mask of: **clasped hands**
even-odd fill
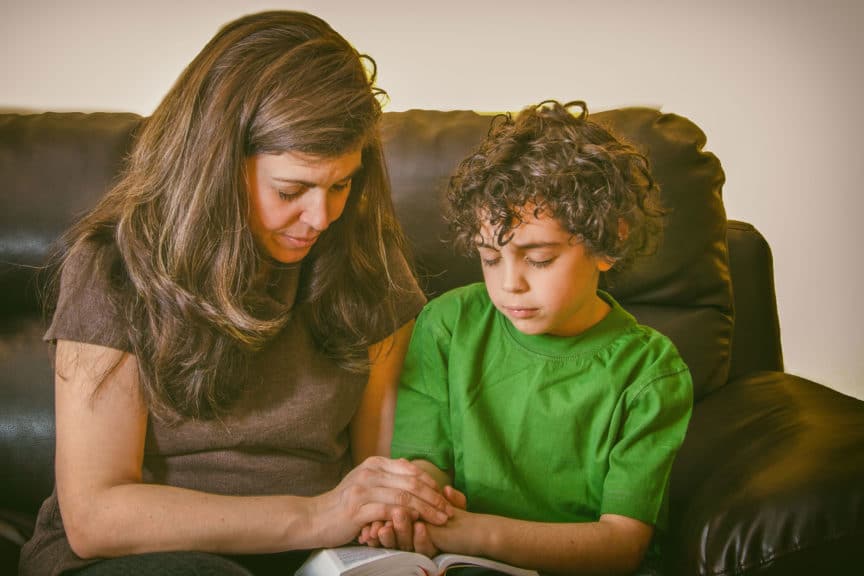
[[[363,527],[357,539],[359,543],[374,547],[381,547],[418,552],[431,557],[439,553],[449,539],[446,527],[453,524],[464,524],[463,517],[467,504],[466,495],[449,485],[440,492],[454,510],[445,522],[433,522],[425,520],[414,510],[406,507],[393,508],[390,519],[383,521],[375,521]]]
[[[482,524],[474,521],[483,517],[466,511],[466,498],[461,492],[449,486],[441,489],[435,479],[424,469],[406,460],[374,456],[368,458],[346,475],[336,488],[314,499],[310,513],[312,533],[316,535],[317,546],[327,547],[340,546],[355,538],[362,544],[416,551],[432,557],[442,550],[469,554],[476,553],[477,531],[483,529]]]

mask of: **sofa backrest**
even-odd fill
[[[38,311],[37,280],[55,241],[78,216],[94,205],[97,199],[107,190],[119,171],[133,131],[140,122],[141,116],[127,113],[46,113],[29,115],[0,114],[0,197],[3,203],[0,214],[0,311],[5,316],[29,314]]]
[[[591,118],[604,124],[648,155],[668,212],[664,241],[657,252],[617,279],[610,291],[641,321],[656,328],[672,338],[693,372],[697,398],[724,384],[728,377],[732,330],[732,298],[725,230],[726,222],[721,196],[724,175],[716,156],[703,150],[705,135],[690,120],[644,107],[593,113]],[[4,316],[37,311],[35,272],[42,266],[54,240],[108,188],[117,175],[140,118],[133,114],[46,114],[34,115],[0,115],[0,179],[4,206],[0,213],[0,309]],[[412,246],[423,286],[431,296],[481,278],[477,263],[454,255],[446,243],[447,230],[441,215],[441,204],[448,177],[458,161],[477,145],[487,131],[492,116],[463,112],[414,111],[385,113],[382,131],[385,153],[393,185],[394,205]]]

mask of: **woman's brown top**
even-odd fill
[[[228,495],[260,495],[287,494],[307,496],[319,494],[335,487],[352,466],[348,426],[358,407],[368,376],[345,371],[321,353],[312,340],[301,305],[295,307],[300,265],[276,270],[274,298],[293,307],[290,320],[278,336],[253,358],[243,391],[229,413],[214,420],[189,420],[173,425],[149,418],[143,466],[143,482],[163,484]],[[61,339],[89,343],[131,352],[126,321],[112,303],[107,250],[83,252],[64,266],[57,309],[44,339],[54,341]],[[56,574],[88,564],[73,553],[66,538],[55,491],[40,509],[34,536],[21,550],[20,574]],[[393,296],[401,325],[417,315],[425,299],[401,254],[390,261],[397,285],[409,288]],[[370,341],[380,341],[389,334],[370,334]]]

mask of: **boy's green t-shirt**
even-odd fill
[[[560,522],[596,521],[605,512],[627,516],[665,529],[666,493],[673,459],[684,438],[692,407],[692,384],[689,371],[669,338],[639,324],[606,293],[598,292],[612,308],[601,322],[576,337],[531,336],[520,333],[492,304],[482,283],[456,289],[428,303],[418,318],[401,378],[391,456],[426,460],[454,473],[454,486],[465,493],[471,511],[535,521]]]

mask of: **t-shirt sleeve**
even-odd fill
[[[394,306],[397,323],[401,326],[416,317],[426,302],[426,298],[410,268],[402,251],[392,247],[388,252],[388,270],[393,280],[393,284],[396,288],[391,291],[391,298]],[[378,331],[372,335],[371,341],[376,342],[383,340],[391,334]]]
[[[112,265],[115,258],[109,249],[85,246],[70,253],[62,267],[57,305],[50,326],[42,339],[53,342],[60,339],[98,345],[131,352],[132,348],[128,335],[128,325],[119,307],[118,291],[111,283]]]
[[[604,483],[600,514],[611,513],[634,518],[653,525],[663,522],[669,479],[674,458],[684,438],[692,409],[692,383],[689,371],[680,360],[677,368],[672,367],[666,372],[635,388],[632,396],[624,395],[621,408],[621,424],[619,437],[609,456],[609,469]]]
[[[393,458],[424,459],[430,461],[442,470],[452,469],[453,455],[449,413],[448,374],[448,364],[450,337],[449,332],[437,319],[433,301],[421,313],[417,319],[403,368],[398,395],[391,454]]]

